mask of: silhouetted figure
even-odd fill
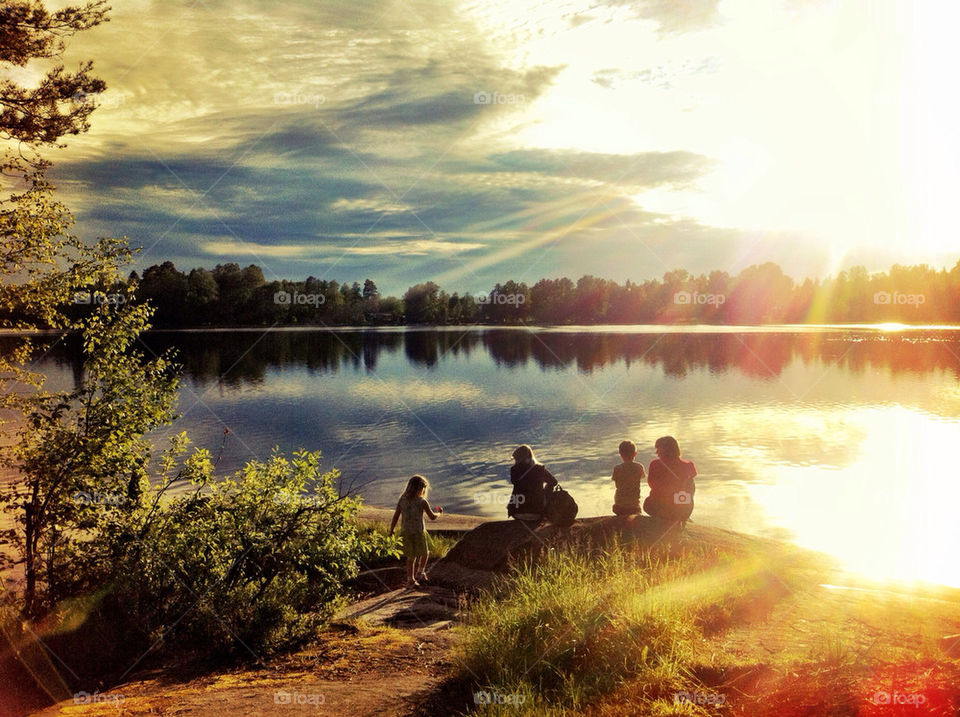
[[[642,481],[645,475],[643,465],[634,461],[638,451],[636,445],[631,440],[623,440],[619,446],[619,453],[623,462],[614,468],[612,478],[616,487],[613,509],[614,514],[620,516],[640,514],[640,498]]]
[[[559,483],[557,479],[547,470],[545,466],[537,461],[530,446],[525,444],[516,448],[512,455],[515,462],[509,471],[513,490],[507,507],[508,515],[522,521],[539,522],[543,517],[546,507],[546,493]]]
[[[698,474],[693,462],[682,459],[678,441],[673,436],[665,436],[656,440],[655,447],[658,457],[650,463],[647,482],[651,490],[643,505],[644,511],[650,515],[664,520],[685,522],[691,515],[693,508],[693,497],[695,490],[694,477]]]

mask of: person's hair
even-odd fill
[[[624,440],[619,445],[618,451],[621,457],[634,457],[638,453],[636,444],[630,440]]]
[[[531,447],[526,444],[524,444],[517,447],[512,454],[513,459],[519,464],[533,465],[537,464],[537,461]]]
[[[680,458],[681,454],[679,445],[676,439],[672,436],[664,436],[657,439],[655,443],[655,448],[662,450],[665,456],[669,458]]]
[[[425,496],[429,488],[429,483],[426,478],[418,474],[410,478],[404,491],[403,496],[409,498],[413,498],[422,493]]]

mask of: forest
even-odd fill
[[[135,301],[151,303],[156,309],[153,325],[166,328],[293,325],[504,324],[573,325],[622,324],[706,324],[859,323],[889,322],[943,324],[960,322],[960,260],[951,270],[895,265],[889,271],[872,273],[860,265],[823,279],[794,280],[773,262],[748,267],[735,276],[721,270],[695,276],[683,270],[668,271],[659,279],[620,283],[589,275],[578,278],[544,278],[531,285],[511,279],[495,285],[486,294],[450,293],[431,281],[410,286],[402,297],[383,296],[373,279],[353,283],[307,277],[304,281],[267,281],[260,266],[223,263],[210,270],[197,267],[184,274],[170,261],[148,267],[141,276],[133,271],[123,285],[93,287],[75,296],[73,312],[81,313],[97,303],[121,300],[127,288],[134,288]]]

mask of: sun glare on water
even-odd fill
[[[773,466],[774,483],[754,486],[749,490],[775,523],[791,531],[797,544],[837,556],[848,569],[878,580],[912,581],[921,580],[960,588],[960,568],[955,551],[960,542],[960,521],[956,521],[956,507],[960,502],[960,483],[950,450],[959,436],[956,422],[899,406],[862,408],[844,415],[843,420],[865,433],[852,463],[844,466]]]

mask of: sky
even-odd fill
[[[110,22],[73,38],[66,64],[90,57],[107,85],[89,131],[53,153],[55,179],[84,236],[127,236],[140,251],[137,269],[171,259],[182,269],[231,262],[260,264],[267,278],[374,279],[385,293],[401,293],[412,283],[433,280],[451,292],[487,292],[496,281],[591,274],[611,279],[642,281],[675,269],[736,272],[752,264],[775,260],[791,277],[822,276],[859,263],[878,271],[896,262],[950,267],[960,259],[960,235],[954,198],[960,193],[960,113],[953,76],[960,54],[952,35],[960,9],[948,0],[591,0],[583,2],[412,0],[289,1],[247,0],[116,0]]]

